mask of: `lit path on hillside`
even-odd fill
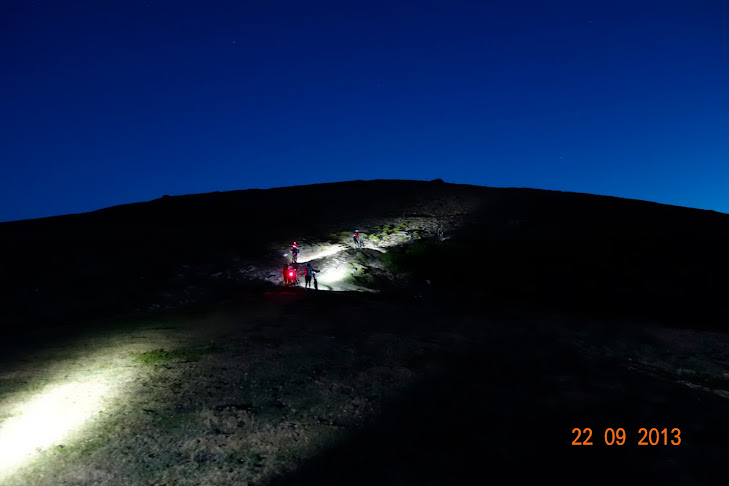
[[[350,261],[345,251],[352,249],[352,245],[321,243],[317,243],[312,246],[302,245],[298,260],[299,264],[313,263],[315,268],[319,268],[320,272],[317,276],[320,290],[341,291],[362,291],[371,292],[371,290],[346,280],[349,275],[347,265]],[[394,245],[381,244],[376,247],[365,243],[365,248],[373,249],[385,253],[385,247]],[[290,258],[290,253],[284,253],[285,257]],[[275,283],[280,283],[277,275]],[[303,277],[300,277],[303,286]]]
[[[312,251],[304,249],[301,253],[298,260],[301,263],[306,263],[310,261],[317,260],[339,254],[347,248],[340,244],[333,244],[331,245],[323,244],[316,250]]]

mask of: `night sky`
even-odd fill
[[[729,212],[729,0],[437,1],[181,1],[141,0],[105,1],[2,0],[0,7],[0,222],[72,213],[173,195],[365,179],[433,179],[496,187],[524,187],[603,194]]]

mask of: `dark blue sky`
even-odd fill
[[[71,2],[44,0],[5,0],[0,7],[0,148],[0,221],[73,213],[171,195],[376,178],[432,180],[500,187],[527,187],[603,194],[729,212],[729,2],[723,0],[457,1],[180,1],[142,0]]]

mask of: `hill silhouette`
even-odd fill
[[[169,197],[79,214],[0,224],[0,235],[4,248],[2,257],[3,321],[8,329],[32,325],[49,325],[112,314],[169,307],[217,299],[237,289],[276,285],[280,267],[290,242],[297,239],[304,250],[351,246],[349,231],[377,234],[376,229],[408,222],[400,234],[405,239],[390,245],[389,273],[371,259],[355,268],[369,276],[342,286],[341,290],[386,290],[417,294],[424,290],[453,298],[489,299],[493,306],[503,302],[663,319],[685,327],[720,327],[728,312],[722,304],[729,261],[726,250],[729,239],[729,215],[620,198],[528,189],[499,189],[431,181],[374,180]],[[448,239],[434,246],[435,229],[443,227]],[[386,248],[383,239],[368,241],[368,248]],[[352,262],[352,255],[343,254],[338,263]]]

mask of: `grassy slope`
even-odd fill
[[[92,329],[64,342],[37,343],[31,355],[14,355],[2,369],[15,372],[14,379],[34,383],[31,392],[41,392],[59,376],[103,375],[117,381],[122,393],[76,439],[45,449],[31,466],[6,484],[75,484],[263,484],[437,484],[466,481],[471,474],[494,475],[505,472],[515,479],[531,474],[536,469],[568,479],[578,473],[643,477],[658,480],[708,481],[722,478],[729,421],[724,412],[729,381],[725,371],[727,335],[697,331],[670,331],[623,322],[589,320],[504,309],[499,313],[475,307],[454,308],[410,304],[372,295],[284,292],[253,296],[191,316],[183,313],[148,322],[121,322],[102,329]],[[682,446],[637,446],[639,427],[680,427],[683,440]],[[611,448],[599,444],[605,427],[625,427],[629,444]],[[571,447],[573,427],[593,427],[594,448]],[[25,386],[1,395],[2,411],[32,395]]]

